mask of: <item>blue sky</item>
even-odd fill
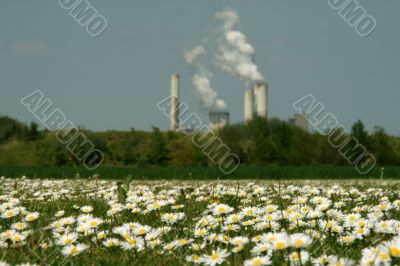
[[[178,72],[181,76],[181,100],[189,104],[192,111],[205,116],[191,83],[194,70],[184,62],[182,53],[196,45],[219,25],[213,18],[215,13],[229,7],[237,11],[240,18],[239,29],[245,34],[256,51],[255,59],[269,86],[269,115],[285,119],[296,112],[291,104],[310,92],[348,128],[356,119],[361,119],[371,131],[375,125],[383,126],[389,133],[400,135],[399,101],[400,97],[399,52],[400,42],[398,13],[400,2],[395,0],[381,1],[359,1],[369,14],[375,17],[377,24],[376,30],[368,37],[360,37],[325,1],[253,0],[205,0],[201,1],[187,0],[124,0],[111,1],[103,0],[89,1],[108,21],[109,25],[103,34],[93,39],[55,0],[26,1],[18,0],[2,0],[0,4],[0,114],[12,116],[27,123],[35,118],[19,103],[20,99],[32,91],[39,89],[76,124],[95,130],[119,129],[126,130],[132,127],[149,130],[152,125],[168,129],[168,120],[156,107],[157,102],[168,96],[170,75]],[[211,65],[214,74],[212,83],[220,98],[226,101],[232,122],[240,122],[243,117],[243,96],[244,82],[227,75]]]

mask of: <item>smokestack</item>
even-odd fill
[[[179,107],[178,109],[179,101],[178,103],[179,95],[179,76],[178,74],[175,74],[171,75],[171,100],[170,121],[170,130],[175,131],[179,130]]]
[[[260,83],[255,86],[256,105],[256,110],[257,116],[267,118],[268,114],[267,112],[269,111],[267,110],[268,102],[267,104],[268,98],[268,87],[266,83]]]
[[[247,122],[253,119],[253,106],[254,105],[253,100],[254,94],[252,89],[247,89],[245,90],[244,99],[244,121]]]

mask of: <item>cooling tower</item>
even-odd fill
[[[244,121],[247,122],[253,119],[253,111],[254,101],[253,103],[254,94],[252,89],[247,89],[245,90],[244,99]]]
[[[179,75],[174,73],[171,77],[171,99],[170,120],[170,130],[175,131],[179,129],[179,107],[178,109],[179,101]]]
[[[267,109],[268,103],[267,105],[268,97],[268,87],[266,83],[260,83],[255,86],[256,106],[256,112],[257,116],[267,118]]]

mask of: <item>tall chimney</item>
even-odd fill
[[[179,107],[178,109],[179,101],[178,103],[179,95],[179,76],[178,74],[175,74],[171,75],[171,100],[170,121],[170,130],[175,131],[179,130]]]
[[[252,89],[247,89],[245,90],[244,99],[244,121],[247,122],[253,119],[253,106],[254,105],[253,100],[254,94]]]
[[[267,104],[268,98],[268,87],[266,83],[260,83],[255,86],[256,105],[256,112],[257,116],[263,117],[266,118],[268,117],[268,108],[267,110],[268,102]]]

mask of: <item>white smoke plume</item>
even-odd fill
[[[196,66],[197,72],[193,77],[192,80],[196,93],[200,98],[203,107],[209,110],[221,110],[226,108],[226,103],[222,100],[217,98],[217,92],[215,92],[211,85],[212,74],[200,61],[200,56],[206,54],[205,48],[201,45],[200,45],[193,48],[192,50],[184,52],[184,58],[187,63],[192,64]]]
[[[216,13],[215,18],[223,21],[222,30],[222,37],[218,45],[219,52],[216,56],[215,64],[223,71],[248,82],[257,82],[264,81],[264,79],[253,59],[255,51],[251,44],[247,40],[246,36],[239,31],[235,30],[235,26],[239,23],[239,17],[236,12],[230,9],[226,9],[225,11]]]
[[[185,51],[184,54],[184,58],[186,62],[190,64],[194,63],[197,58],[201,55],[205,54],[205,48],[201,45],[199,45],[193,48],[193,49],[189,51]]]

